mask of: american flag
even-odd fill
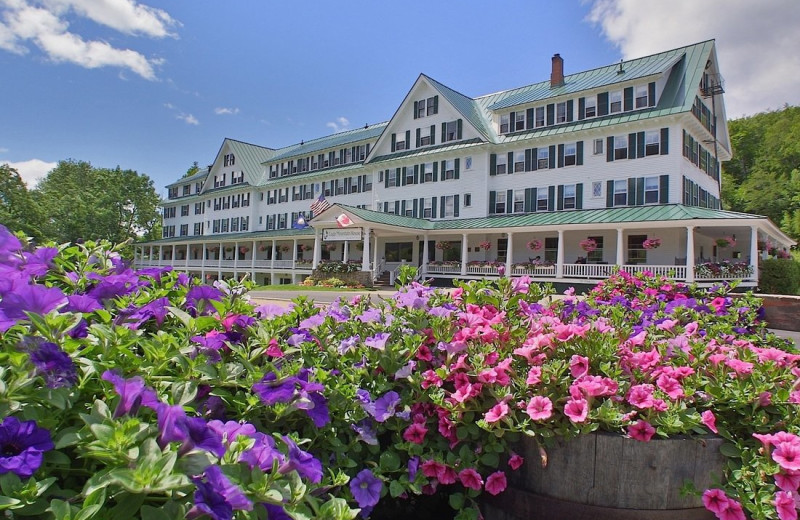
[[[316,216],[324,211],[329,208],[331,205],[325,198],[323,193],[311,204],[310,208],[313,216]]]

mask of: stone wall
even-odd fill
[[[758,296],[763,299],[765,314],[765,319],[770,328],[793,331],[800,331],[800,296],[778,295],[767,295],[759,294]]]
[[[369,271],[359,271],[347,273],[339,273],[321,272],[318,270],[314,270],[311,275],[311,278],[316,282],[332,278],[337,278],[351,285],[359,284],[365,287],[373,287],[372,273]]]

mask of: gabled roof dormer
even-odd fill
[[[492,140],[492,132],[483,117],[474,100],[440,83],[421,73],[388,123],[366,160],[367,163],[380,159],[390,158],[396,154],[404,154],[408,151],[434,150],[438,147],[465,142],[484,142]]]
[[[240,184],[256,185],[262,176],[262,163],[266,161],[276,153],[273,149],[250,144],[231,139],[225,138],[209,170],[204,186],[203,193],[228,186]]]

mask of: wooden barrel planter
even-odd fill
[[[726,461],[719,449],[723,441],[717,437],[691,437],[660,439],[642,442],[616,434],[594,433],[566,441],[547,449],[547,466],[542,468],[539,448],[535,441],[527,438],[518,448],[518,453],[524,457],[525,463],[519,470],[509,473],[509,486],[505,492],[486,501],[483,512],[486,520],[521,520],[536,519],[559,520],[625,520],[642,519],[665,520],[714,520],[714,515],[705,509],[699,496],[681,496],[680,489],[688,479],[700,490],[712,487],[712,477],[720,478]]]

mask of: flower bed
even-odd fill
[[[537,460],[524,460],[508,448],[527,434],[545,451],[557,440],[605,429],[645,442],[666,436],[718,433],[729,461],[719,489],[699,490],[707,507],[723,518],[739,518],[743,508],[755,518],[788,518],[798,486],[800,431],[797,353],[758,322],[759,302],[751,294],[732,299],[723,287],[707,292],[663,279],[618,273],[596,287],[583,301],[570,296],[548,305],[539,304],[548,292],[524,277],[467,283],[448,294],[414,283],[385,301],[343,300],[323,309],[301,299],[291,309],[250,304],[243,285],[221,283],[209,287],[167,269],[130,270],[112,250],[92,244],[20,250],[21,244],[0,227],[0,264],[4,272],[0,305],[0,484],[4,496],[0,506],[17,516],[91,518],[101,514],[154,518],[249,518],[278,517],[347,519],[368,514],[380,500],[443,491],[461,519],[478,519],[476,500],[484,493],[499,495],[507,486],[507,473]]]
[[[752,266],[748,263],[724,261],[722,262],[708,262],[695,265],[695,275],[699,278],[746,278],[753,274]]]

